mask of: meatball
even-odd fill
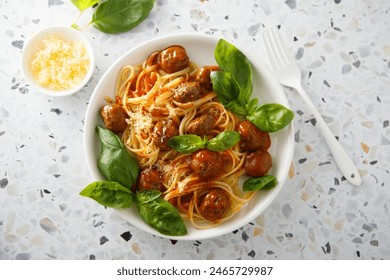
[[[222,218],[224,214],[229,207],[230,203],[230,198],[227,192],[221,189],[217,188],[212,188],[204,197],[200,205],[199,210],[200,214],[205,218],[210,221],[215,221]]]
[[[210,77],[210,73],[213,71],[218,71],[221,69],[217,66],[205,66],[200,68],[199,68],[196,73],[195,80],[198,84],[199,83],[202,88],[207,91],[212,91],[213,89],[213,85]]]
[[[203,179],[208,179],[215,178],[220,176],[224,170],[224,166],[223,161],[221,155],[217,152],[212,151],[204,149],[194,152],[191,156],[191,160],[190,167],[197,175]]]
[[[161,120],[156,123],[153,130],[154,130],[155,144],[158,147],[163,151],[171,150],[168,144],[169,139],[175,136],[179,135],[179,131],[177,126],[176,126],[172,120]]]
[[[187,127],[187,133],[192,134],[198,135],[199,136],[203,136],[207,134],[215,125],[216,121],[212,115],[208,114],[204,114],[194,119],[190,122],[189,123]]]
[[[261,131],[253,124],[249,120],[245,120],[238,125],[238,131],[241,136],[240,146],[244,152],[245,151],[268,150],[271,144],[270,136],[268,132]]]
[[[139,191],[144,190],[155,190],[162,191],[163,189],[160,178],[160,176],[157,170],[152,168],[148,168],[143,170],[142,171],[138,177],[137,184],[137,188]]]
[[[272,166],[272,158],[270,154],[266,151],[263,151],[259,150],[257,151],[249,154],[246,159],[245,164],[245,170],[247,175],[253,177],[260,177],[267,174],[267,173]]]
[[[108,104],[101,108],[100,113],[106,127],[108,129],[112,131],[117,134],[121,133],[126,129],[127,125],[126,119],[128,116],[124,108],[121,106],[115,103],[111,104]]]
[[[198,83],[194,82],[186,82],[182,83],[174,89],[173,90],[174,94],[172,98],[176,101],[181,103],[185,103],[189,102],[194,101],[200,98],[201,94],[201,88]]]
[[[181,46],[175,45],[176,46],[171,46],[161,51],[158,57],[158,62],[162,70],[168,73],[173,73],[181,70],[187,67],[188,67],[189,63],[189,57],[188,57],[185,49]]]

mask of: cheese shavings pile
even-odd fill
[[[65,90],[73,88],[81,84],[88,70],[90,63],[90,59],[85,48],[81,42],[66,42],[56,35],[54,35],[47,38],[43,41],[43,48],[38,50],[35,54],[31,64],[31,68],[34,78],[40,85],[53,90]]]

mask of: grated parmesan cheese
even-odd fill
[[[43,40],[43,48],[38,50],[34,55],[31,65],[31,69],[35,80],[42,86],[55,90],[65,90],[73,88],[80,85],[86,74],[90,63],[90,59],[85,48],[81,42],[66,42],[57,35],[53,35]]]
[[[143,132],[149,132],[153,126],[153,122],[151,117],[147,115],[142,114],[142,113],[138,111],[136,112],[130,112],[130,119],[133,120],[133,125],[137,133],[137,134],[141,134]]]

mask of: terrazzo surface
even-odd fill
[[[116,35],[107,35],[89,26],[82,31],[93,46],[97,66],[90,82],[77,94],[63,98],[53,98],[35,92],[25,81],[20,69],[20,58],[24,42],[33,32],[50,25],[70,25],[79,12],[68,0],[1,1],[0,3],[0,38],[2,49],[0,53],[0,220],[0,259],[74,259],[78,260],[103,259],[364,259],[390,259],[390,77],[390,0],[361,0],[357,1],[327,0],[228,1],[224,0],[182,1],[157,0],[149,17],[132,31]],[[351,186],[339,172],[308,108],[292,89],[284,89],[294,114],[295,146],[290,172],[282,190],[272,204],[258,217],[247,225],[221,237],[199,241],[175,241],[154,236],[135,228],[115,212],[79,196],[80,189],[92,180],[86,165],[82,141],[84,118],[90,97],[98,81],[113,62],[133,46],[161,35],[186,32],[209,34],[226,39],[250,52],[257,52],[259,58],[267,62],[260,34],[262,26],[278,25],[303,72],[303,86],[329,126],[356,164],[363,180],[362,186]]]

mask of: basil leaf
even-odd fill
[[[88,8],[91,7],[99,2],[99,0],[71,0],[72,3],[82,12]]]
[[[255,99],[251,99],[246,105],[246,110],[248,113],[248,115],[252,114],[256,109],[258,106],[258,98],[253,98]]]
[[[107,207],[118,208],[128,208],[132,205],[133,199],[133,193],[128,189],[120,184],[116,182],[108,181],[97,181],[99,182],[94,182],[86,186],[80,193],[80,195],[94,199],[96,201],[102,205]]]
[[[121,141],[117,135],[111,131],[100,126],[97,126],[96,130],[101,144],[101,152],[98,161],[98,165],[99,169],[106,178],[108,180],[117,182],[130,189],[135,182],[138,176],[139,169],[137,161],[134,159],[123,145]]]
[[[192,153],[200,149],[204,149],[205,148],[212,151],[220,152],[230,148],[237,144],[240,140],[241,137],[239,133],[235,131],[225,131],[218,134],[217,136],[210,140],[208,140],[197,135],[189,134],[181,135],[172,137],[168,142],[169,147],[179,152],[186,153]]]
[[[135,27],[143,21],[149,14],[153,7],[155,0],[109,0],[104,2],[98,6],[93,15],[92,19],[90,23],[96,28],[103,32],[111,34],[115,34],[129,31],[130,30]]]
[[[247,111],[244,105],[243,107],[237,100],[233,100],[228,103],[229,104],[224,105],[226,109],[227,109],[236,114],[241,116],[245,116],[247,115]]]
[[[214,71],[210,73],[210,77],[212,81],[213,85],[213,90],[217,93],[219,101],[224,105],[228,103],[233,100],[236,100],[240,92],[240,87],[236,80],[235,79],[232,73],[228,72],[218,71]]]
[[[276,186],[277,182],[277,178],[271,175],[263,175],[265,176],[254,178],[250,178],[245,181],[243,185],[243,190],[246,191],[254,191],[262,189],[265,190],[270,189]]]
[[[137,204],[142,204],[147,203],[151,201],[156,199],[161,196],[161,192],[157,190],[142,190],[144,191],[139,191],[136,196],[136,200]]]
[[[184,134],[186,135],[181,135],[175,136],[169,139],[168,142],[168,146],[175,150],[179,152],[186,153],[191,153],[196,151],[205,147],[205,141],[207,141],[207,139],[202,139],[200,136],[191,134]]]
[[[177,209],[164,199],[160,196],[152,200],[143,199],[143,196],[150,198],[156,194],[148,194],[151,190],[144,190],[136,193],[136,201],[147,201],[143,203],[137,203],[137,208],[140,215],[144,221],[155,229],[159,232],[165,235],[176,236],[181,235],[185,235],[187,231],[186,227]]]
[[[214,52],[214,55],[219,67],[226,72],[230,72],[234,77],[241,89],[240,94],[237,98],[240,104],[243,105],[249,102],[252,92],[252,76],[253,76],[251,63],[243,53],[237,48],[232,44],[222,39],[221,38],[218,42]]]
[[[240,94],[241,90],[240,86],[235,79],[232,73],[219,71],[213,71],[210,75],[213,85],[213,91],[216,92],[219,101],[229,110],[239,115],[244,116],[248,113],[245,108],[245,102],[241,104],[238,98]]]
[[[283,128],[289,124],[293,120],[294,116],[293,112],[287,108],[280,104],[276,103],[267,103],[269,104],[264,104],[256,108],[251,114],[245,117],[254,124],[258,128],[263,131],[270,132],[274,132],[279,130]]]
[[[209,150],[217,152],[221,152],[234,146],[240,141],[241,137],[239,132],[235,131],[225,131],[220,133],[206,144],[206,148]]]
[[[294,116],[292,112],[280,104],[269,104],[258,106],[258,98],[250,99],[253,90],[252,79],[253,74],[251,64],[244,54],[233,45],[222,39],[220,39],[215,49],[214,54],[216,60],[219,66],[223,71],[211,72],[210,77],[213,84],[213,89],[216,93],[220,102],[224,105],[224,107],[234,113],[246,118],[250,121],[258,128],[264,131],[273,132],[280,130],[289,124],[292,120]]]

